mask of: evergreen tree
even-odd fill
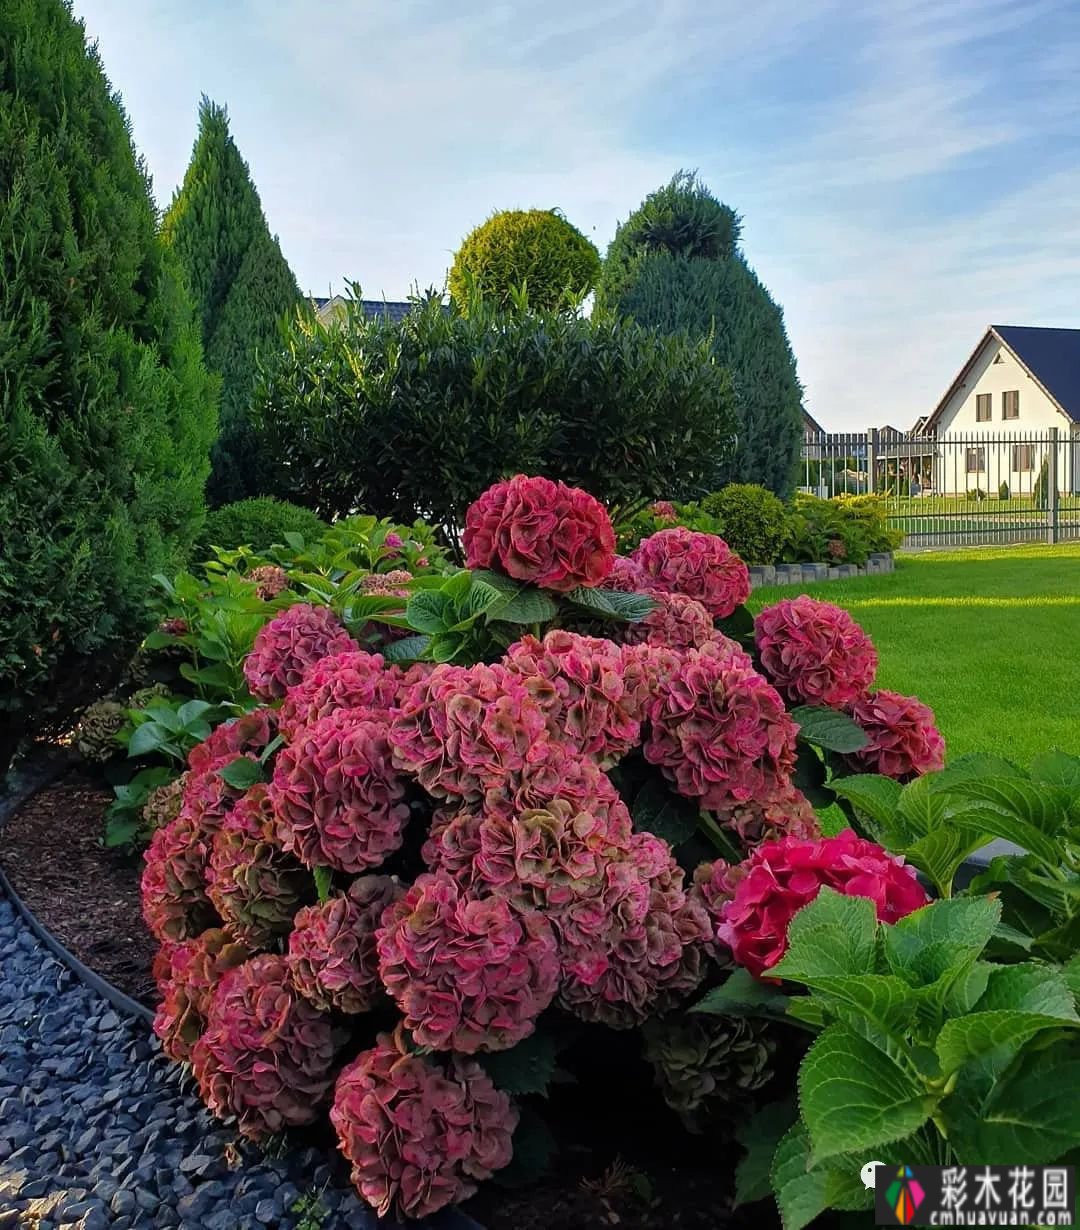
[[[730,371],[740,428],[738,445],[723,469],[726,480],[762,484],[783,497],[790,493],[803,435],[802,392],[780,309],[739,251],[740,219],[691,173],[679,172],[618,227],[606,257],[598,297],[599,302],[631,317],[643,325],[666,332],[685,331],[694,336],[710,336],[715,359]]]
[[[3,0],[0,4],[0,626],[0,774],[22,734],[65,721],[120,664],[126,647],[143,632],[150,575],[180,564],[205,514],[203,493],[216,423],[214,383],[203,365],[199,338],[179,272],[156,234],[157,218],[145,172],[132,147],[127,120],[79,23],[64,0]]]
[[[200,104],[199,131],[186,175],[163,220],[163,236],[182,266],[200,319],[207,365],[221,376],[221,434],[212,454],[213,468],[206,495],[213,506],[261,493],[266,483],[256,437],[248,417],[256,379],[258,354],[277,345],[280,320],[301,300],[296,280],[269,228],[248,169],[229,132],[227,111],[204,97]]]

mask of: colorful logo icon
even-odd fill
[[[907,1225],[911,1223],[918,1208],[925,1198],[924,1190],[909,1166],[900,1166],[897,1171],[897,1178],[891,1182],[886,1190],[886,1199],[900,1225]]]

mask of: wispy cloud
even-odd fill
[[[1076,158],[1080,117],[1075,71],[1080,42],[1080,11],[1072,0],[875,0],[856,7],[838,0],[766,0],[738,7],[691,0],[558,0],[543,6],[403,0],[392,6],[357,1],[315,9],[287,0],[138,4],[133,0],[76,0],[125,99],[163,202],[182,175],[192,143],[197,97],[203,90],[229,105],[235,133],[301,283],[317,292],[354,276],[373,294],[403,295],[412,284],[438,284],[462,235],[495,207],[558,205],[603,247],[620,219],[679,165],[695,166],[745,216],[746,254],[783,305],[813,412],[829,425],[906,424],[929,407],[989,320],[1080,325]]]

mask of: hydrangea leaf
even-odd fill
[[[797,912],[788,926],[788,949],[781,961],[769,971],[770,975],[810,984],[820,977],[871,974],[874,968],[874,954],[877,925],[874,904],[869,899],[841,894],[824,886],[816,898]]]
[[[932,832],[940,826],[949,810],[949,802],[945,795],[934,790],[932,775],[924,775],[903,786],[897,804],[898,813],[908,824],[913,833],[924,836]]]
[[[989,778],[976,778],[952,784],[951,793],[987,804],[992,810],[1021,821],[1048,836],[1056,835],[1068,818],[1068,810],[1071,800],[1069,790],[1055,786],[1038,784],[1016,777],[993,777]]]
[[[908,835],[904,825],[897,825],[897,807],[902,788],[900,784],[893,779],[874,774],[863,774],[831,780],[827,786],[830,791],[852,804],[858,813],[869,820],[875,835],[886,841],[890,837],[900,836],[900,844],[906,844]]]
[[[259,761],[250,759],[245,756],[239,756],[228,764],[217,770],[217,775],[223,779],[228,785],[235,789],[244,791],[259,782],[265,781],[265,774],[263,766]]]
[[[1071,755],[1059,750],[1052,750],[1035,758],[1032,763],[1030,773],[1032,780],[1038,783],[1066,788],[1074,792],[1080,792],[1080,757]]]
[[[432,636],[425,634],[416,636],[407,637],[390,643],[380,650],[386,662],[391,663],[411,662],[422,659],[429,650]]]
[[[312,873],[315,883],[317,896],[320,903],[325,903],[329,898],[334,873],[330,867],[320,866],[313,869]]]
[[[814,1165],[811,1158],[809,1137],[805,1125],[798,1122],[780,1141],[773,1162],[771,1181],[776,1195],[784,1230],[801,1230],[828,1208],[853,1211],[865,1210],[872,1207],[873,1193],[863,1188],[859,1176],[859,1164],[853,1159],[831,1159],[828,1164]]]
[[[936,1106],[937,1098],[909,1071],[864,1036],[845,1025],[832,1025],[819,1037],[805,1057],[799,1073],[800,1106],[810,1136],[813,1160],[820,1161],[842,1153],[860,1152],[907,1137],[924,1124]]]
[[[626,622],[640,622],[655,608],[656,603],[645,594],[629,593],[584,587],[578,587],[566,595],[568,601],[602,616]]]
[[[824,750],[844,754],[852,753],[866,746],[868,739],[866,734],[849,716],[832,709],[815,706],[797,706],[790,711],[792,719],[799,725],[799,738]]]
[[[691,1012],[709,1015],[738,1016],[759,1016],[782,1019],[786,1014],[790,998],[773,985],[756,979],[746,969],[736,968],[724,983],[708,992],[705,997],[691,1008]]]
[[[1019,1011],[999,1010],[995,1011],[978,1011],[945,1022],[937,1039],[936,1050],[944,1075],[949,1075],[967,1063],[1003,1051],[1014,1055],[1031,1039],[1046,1030],[1080,1026],[1080,1022],[1065,1020],[1059,1017]]]
[[[645,830],[665,840],[674,848],[690,838],[697,830],[699,811],[697,804],[674,793],[660,780],[652,777],[636,795],[631,809],[635,828],[640,831]]]
[[[546,1094],[556,1069],[557,1047],[553,1037],[542,1030],[538,1030],[508,1050],[486,1053],[479,1058],[488,1075],[498,1088],[511,1095]]]
[[[1064,967],[1063,973],[1067,983],[1076,1001],[1080,1001],[1080,952],[1072,957]]]
[[[1074,997],[1065,971],[1055,966],[1032,962],[992,968],[986,990],[976,1005],[977,1011],[1015,1010],[1054,1017],[1073,1022],[1078,1020]]]
[[[505,601],[490,608],[487,613],[490,620],[519,624],[544,624],[555,618],[558,612],[556,604],[550,596],[535,587],[520,587],[514,595]]]
[[[941,827],[921,837],[903,850],[906,860],[926,875],[941,896],[950,896],[956,873],[969,855],[986,843],[986,839],[983,833],[970,830],[957,830],[950,827]]]
[[[736,1139],[746,1152],[736,1167],[735,1207],[765,1199],[772,1192],[771,1179],[773,1163],[780,1141],[791,1129],[797,1118],[797,1110],[793,1100],[772,1103],[760,1108],[736,1128]]]
[[[452,606],[449,596],[442,591],[422,590],[410,595],[406,608],[406,618],[410,627],[421,633],[437,634],[443,632],[452,621]]]
[[[946,976],[953,982],[976,961],[991,938],[1000,920],[1001,904],[998,899],[987,897],[964,897],[937,901],[882,929],[881,935],[883,952],[890,970],[914,986],[929,986]]]

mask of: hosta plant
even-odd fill
[[[180,964],[159,963],[177,1054],[188,1054],[207,1105],[255,1139],[329,1117],[360,1194],[382,1213],[427,1216],[511,1163],[520,1176],[540,1157],[535,1126],[549,1084],[569,1076],[591,1089],[596,1057],[619,1036],[657,1073],[642,1094],[712,1131],[770,1079],[774,1046],[767,1028],[687,1017],[691,1004],[730,985],[730,965],[753,951],[762,970],[779,959],[783,944],[769,939],[822,885],[869,899],[889,922],[926,902],[914,877],[871,840],[853,835],[821,843],[813,806],[871,738],[847,711],[872,683],[866,662],[846,677],[829,635],[804,637],[771,679],[746,608],[747,568],[720,538],[675,529],[642,541],[633,559],[616,557],[608,512],[583,490],[518,475],[484,493],[465,518],[467,567],[429,571],[407,552],[390,569],[391,531],[373,524],[363,566],[285,568],[290,583],[265,600],[233,565],[214,592],[246,595],[216,606],[213,621],[252,617],[214,663],[185,672],[226,717],[189,751],[178,813],[153,835],[143,880],[144,917],[169,954],[179,944]],[[179,612],[162,637],[205,636],[199,615]],[[231,940],[227,970],[207,958],[210,934]],[[768,867],[790,892],[786,905],[768,897]],[[840,624],[832,608],[814,613],[818,629]],[[198,954],[189,988],[183,954]]]

